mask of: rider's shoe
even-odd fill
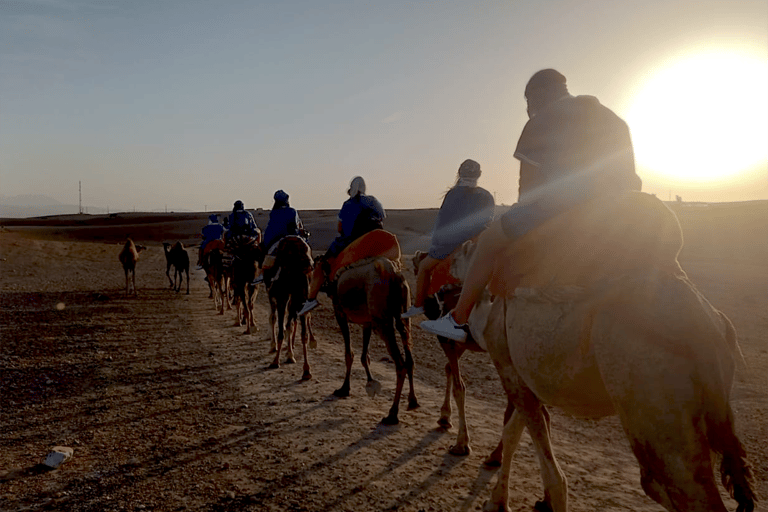
[[[263,282],[264,281],[264,277],[263,274],[259,274],[261,275],[257,275],[252,283],[253,284],[255,285]]]
[[[461,325],[457,324],[450,312],[436,320],[427,320],[418,325],[427,332],[456,341],[462,342],[466,340],[467,334],[465,329],[467,324]]]
[[[401,314],[401,318],[403,319],[407,319],[424,313],[424,308],[422,307],[411,306],[407,311]]]
[[[320,305],[317,299],[309,299],[304,303],[302,308],[301,309],[298,313],[299,316],[302,316],[306,314]]]

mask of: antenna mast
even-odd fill
[[[82,196],[81,185],[81,181],[78,182],[79,186],[79,214],[81,214],[83,213],[82,204]]]

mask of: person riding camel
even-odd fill
[[[457,341],[466,340],[466,324],[472,309],[490,280],[495,257],[512,242],[551,219],[600,196],[608,196],[629,190],[640,190],[642,183],[635,171],[634,156],[629,129],[625,122],[593,96],[573,96],[568,92],[565,76],[553,69],[543,69],[532,76],[525,89],[529,119],[519,139],[514,156],[520,160],[519,199],[504,215],[493,221],[480,236],[456,308],[435,321],[424,321],[420,325],[425,331]]]
[[[468,158],[460,165],[455,184],[445,195],[434,226],[431,245],[428,254],[420,263],[418,269],[416,292],[414,303],[401,317],[405,319],[424,313],[424,302],[427,297],[433,271],[438,264],[446,259],[457,248],[483,231],[494,218],[495,203],[492,195],[486,190],[476,185],[481,173],[480,164]]]
[[[244,236],[255,239],[259,238],[260,231],[251,213],[245,209],[242,201],[239,200],[234,203],[233,212],[228,216],[229,229],[226,236],[227,242],[237,237]]]
[[[383,229],[383,221],[387,216],[381,204],[374,196],[366,195],[366,185],[364,179],[358,176],[353,179],[347,192],[350,197],[344,202],[338,215],[337,229],[339,234],[333,241],[323,257],[324,262],[329,262],[335,258],[356,239],[369,232],[378,229]],[[323,265],[316,263],[310,284],[308,298],[298,315],[304,315],[318,306],[317,296],[325,280]]]
[[[274,258],[273,254],[277,247],[279,241],[283,238],[290,235],[294,235],[306,237],[306,233],[297,211],[294,208],[290,207],[288,194],[282,190],[279,190],[274,193],[274,202],[263,238],[262,248],[266,254],[262,267],[262,271],[256,278],[254,282],[257,283],[264,281],[265,275],[274,264]]]
[[[202,269],[203,257],[205,253],[205,247],[211,242],[215,240],[222,239],[223,241],[226,231],[227,231],[225,227],[218,223],[218,216],[212,213],[209,217],[209,221],[207,225],[203,227],[201,232],[202,236],[202,241],[199,248],[198,255],[197,270]]]

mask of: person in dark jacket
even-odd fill
[[[198,254],[199,254],[197,266],[198,270],[202,268],[202,256],[204,253],[204,249],[209,242],[219,239],[223,240],[226,232],[225,227],[218,223],[218,216],[212,213],[209,217],[209,223],[203,227],[201,232],[202,236],[202,241],[200,245]]]
[[[466,241],[480,234],[489,224],[494,217],[495,203],[492,195],[486,190],[476,185],[481,173],[480,164],[473,160],[469,159],[463,162],[459,168],[456,183],[445,195],[434,226],[431,245],[428,254],[419,264],[414,304],[401,317],[408,318],[424,313],[424,304],[430,284],[432,272],[436,266]]]
[[[233,212],[228,216],[229,230],[227,234],[228,239],[239,236],[247,236],[253,238],[260,236],[260,231],[251,213],[244,208],[244,203],[239,200],[234,203]]]
[[[289,205],[289,195],[282,190],[277,190],[273,196],[274,202],[263,238],[262,248],[266,255],[262,267],[262,271],[256,278],[254,282],[259,283],[264,281],[265,275],[274,264],[274,258],[273,254],[280,240],[285,237],[291,235],[304,235],[304,230],[303,225],[296,210]]]
[[[553,69],[546,69],[533,74],[525,89],[529,120],[522,131],[514,156],[520,161],[519,200],[509,211],[493,222],[481,235],[457,305],[451,312],[434,321],[424,321],[419,325],[428,332],[457,341],[466,339],[465,325],[471,311],[490,279],[495,256],[510,243],[551,219],[595,198],[613,195],[629,190],[640,190],[642,183],[635,170],[633,149],[629,129],[625,122],[593,96],[573,96],[568,92],[565,76]]]
[[[336,257],[352,242],[364,234],[376,229],[382,229],[386,213],[381,204],[374,196],[366,195],[366,185],[364,179],[358,176],[353,179],[347,192],[350,197],[343,204],[339,212],[337,228],[339,234],[333,241],[325,254],[325,259],[330,260]],[[321,265],[316,265],[313,274],[307,300],[298,314],[303,315],[320,305],[316,298],[325,280]]]

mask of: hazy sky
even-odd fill
[[[436,208],[464,158],[477,159],[484,170],[480,185],[495,193],[498,204],[516,201],[519,163],[511,156],[526,118],[523,89],[532,72],[552,66],[566,75],[572,94],[593,94],[629,122],[633,133],[664,134],[653,125],[677,130],[636,147],[639,173],[648,192],[706,201],[768,199],[768,91],[743,86],[761,82],[768,67],[768,4],[763,0],[539,1],[224,1],[0,0],[0,195],[44,194],[65,203],[77,204],[78,181],[82,181],[84,205],[122,209],[228,209],[239,198],[250,208],[271,207],[273,191],[286,189],[295,208],[339,208],[351,177],[361,175],[386,208]],[[705,55],[703,68],[726,87],[697,98],[680,129],[672,112],[696,85],[663,88],[656,95],[642,94],[660,71],[699,53]],[[685,176],[667,176],[661,167],[650,168],[645,162],[673,160],[670,151],[690,169]],[[684,156],[696,152],[729,176],[697,179],[695,169],[707,164]],[[748,60],[746,76],[708,59],[713,54]],[[703,130],[685,147],[677,140],[692,124]],[[664,140],[678,149],[658,150]],[[741,162],[733,154],[756,154]],[[637,100],[650,97],[650,108]],[[694,84],[709,84],[707,76]]]

